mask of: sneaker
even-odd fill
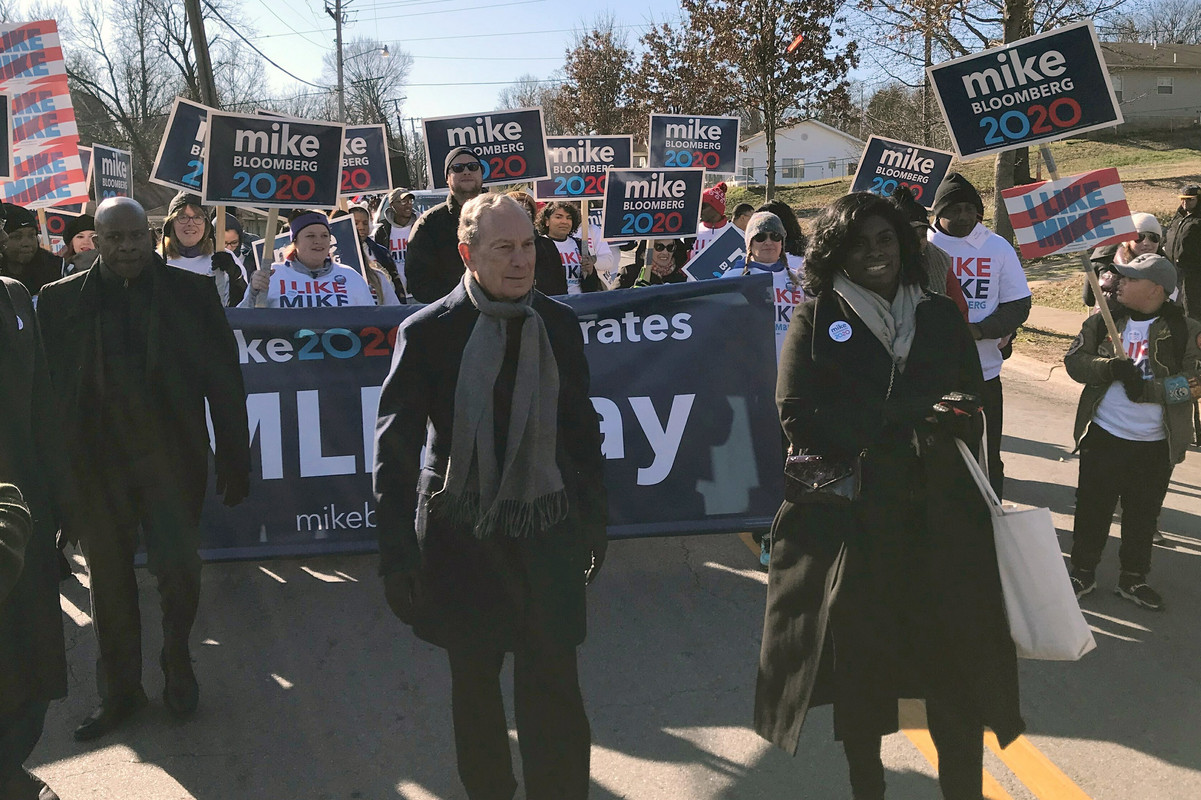
[[[760,541],[760,554],[759,559],[761,566],[768,567],[770,563],[770,549],[769,536],[765,534]]]
[[[1072,568],[1070,572],[1070,580],[1077,599],[1081,598],[1094,590],[1096,586],[1095,574],[1095,570],[1086,570],[1079,568]]]
[[[1164,608],[1162,597],[1148,585],[1144,581],[1144,577],[1140,575],[1123,575],[1114,593],[1140,606],[1155,611],[1160,611]]]

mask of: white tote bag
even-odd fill
[[[1045,508],[1015,509],[1006,510],[992,488],[982,468],[961,440],[956,441],[964,461],[990,509],[1000,577],[1010,630],[1019,657],[1040,660],[1075,661],[1096,647],[1095,640],[1081,612],[1072,587],[1049,510]]]

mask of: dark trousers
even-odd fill
[[[100,698],[117,697],[140,689],[142,681],[141,627],[137,581],[134,566],[139,527],[146,547],[148,570],[156,577],[160,599],[165,648],[186,646],[197,613],[200,589],[201,561],[197,552],[199,533],[197,516],[174,492],[155,487],[135,487],[114,493],[112,511],[82,542],[89,573],[93,621],[98,643],[97,680]]]
[[[929,699],[926,703],[928,728],[937,750],[939,783],[945,800],[981,800],[983,767],[983,724],[951,703],[943,700]],[[882,800],[885,795],[884,769],[880,754],[881,736],[871,736],[844,740],[843,744],[848,764],[854,800]]]
[[[1119,498],[1122,504],[1120,562],[1122,572],[1146,575],[1150,569],[1154,535],[1158,527],[1158,519],[1173,470],[1167,441],[1141,442],[1123,439],[1108,432],[1096,424],[1092,424],[1080,445],[1080,463],[1071,558],[1073,567],[1093,571],[1099,563],[1108,537],[1114,511]]]
[[[45,715],[48,708],[48,700],[29,700],[10,712],[0,715],[0,791],[22,773],[24,763],[32,753],[42,734]]]
[[[514,651],[514,703],[526,797],[530,800],[581,800],[588,795],[591,736],[579,686],[575,648],[551,645],[522,645]],[[499,678],[505,655],[504,651],[449,650],[452,683],[452,710],[459,775],[470,800],[512,800],[517,786],[511,763],[508,731]]]
[[[987,456],[990,484],[999,498],[1003,497],[1004,467],[1001,457],[1001,445],[1003,425],[1003,393],[1001,381],[999,377],[984,382],[981,400],[986,418],[987,448]]]

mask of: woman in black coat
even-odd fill
[[[989,511],[960,457],[953,437],[978,445],[978,403],[960,403],[968,417],[933,409],[951,391],[978,395],[983,381],[973,341],[953,301],[925,292],[917,240],[906,219],[886,200],[861,192],[841,198],[822,212],[806,257],[805,291],[812,299],[797,308],[781,354],[776,400],[791,451],[847,462],[860,457],[863,487],[857,499],[846,505],[783,502],[773,525],[767,604],[756,694],[755,721],[757,733],[793,754],[808,708],[833,703],[835,739],[843,741],[856,800],[876,800],[885,796],[880,737],[898,730],[898,698],[926,699],[930,731],[940,755],[940,785],[950,800],[981,799],[982,729],[987,724],[1005,746],[1025,729],[1019,713],[1016,658],[1004,612]]]

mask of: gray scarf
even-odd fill
[[[853,282],[840,271],[834,274],[833,289],[843,298],[883,345],[893,361],[898,372],[903,372],[916,330],[916,306],[923,296],[922,288],[913,284],[900,284],[891,304],[879,295]]]
[[[501,531],[512,537],[523,537],[547,529],[567,516],[567,497],[556,459],[557,417],[559,373],[544,322],[532,306],[532,293],[512,302],[490,300],[470,272],[465,272],[463,281],[468,297],[480,314],[463,351],[455,393],[452,442],[444,488],[430,499],[430,511],[455,525],[470,526],[477,538],[486,539]],[[520,344],[503,465],[496,462],[494,388],[504,357],[508,320],[526,316],[520,335]]]

